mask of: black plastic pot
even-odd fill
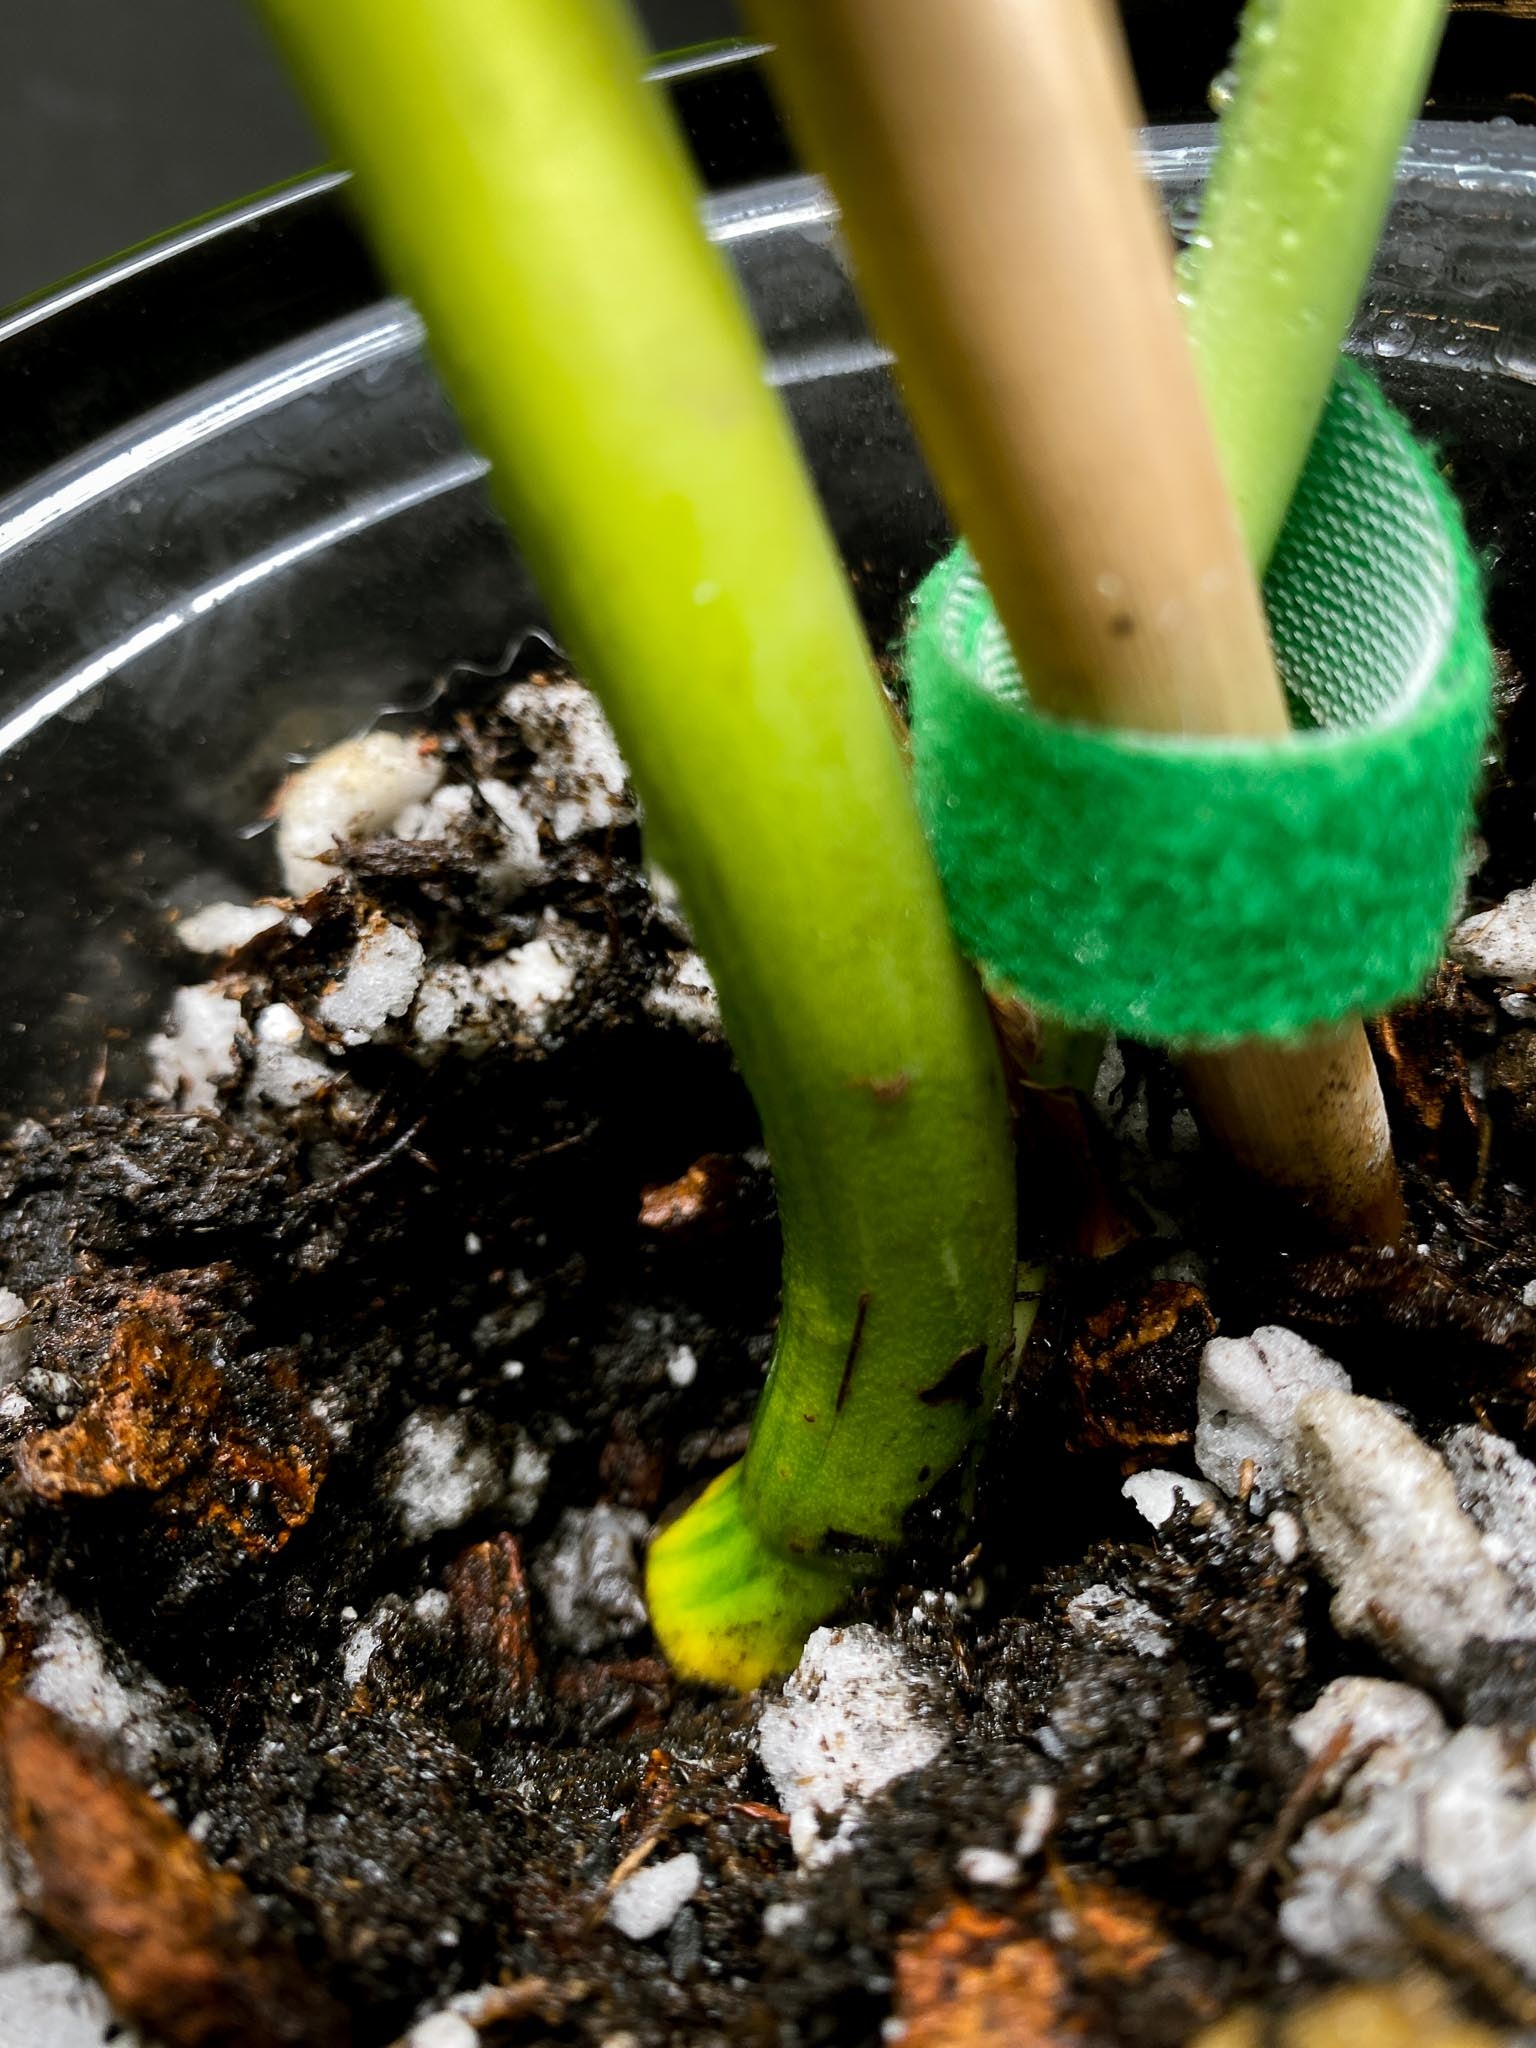
[[[342,181],[322,176],[190,229],[0,323],[0,398],[8,424],[0,473],[0,897],[7,965],[0,1005],[0,1107],[39,1109],[134,1083],[133,1044],[176,975],[162,919],[165,904],[271,887],[275,866],[253,827],[286,764],[395,708],[409,710],[460,665],[498,668],[542,622],[539,604],[428,368],[414,314],[382,292],[346,218]],[[1396,398],[1439,440],[1494,563],[1495,627],[1519,661],[1533,652],[1523,596],[1536,558],[1536,137],[1512,126],[1429,123],[1417,131],[1355,342]],[[684,62],[663,80],[682,110],[710,187],[709,224],[739,271],[876,631],[891,630],[902,593],[942,546],[946,524],[908,431],[883,353],[867,334],[821,188],[792,171],[752,53]],[[1148,159],[1175,216],[1186,222],[1211,145],[1204,127],[1151,130]]]

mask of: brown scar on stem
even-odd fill
[[[835,1402],[835,1412],[841,1413],[850,1390],[854,1372],[861,1348],[866,1320],[871,1301],[871,1293],[867,1290],[860,1294],[845,1362]]]
[[[928,1407],[958,1402],[974,1407],[980,1399],[981,1385],[987,1354],[986,1343],[978,1343],[960,1354],[936,1383],[918,1393],[918,1399]]]
[[[903,1099],[911,1085],[911,1075],[904,1071],[889,1076],[856,1076],[847,1084],[851,1087],[866,1089],[879,1103],[890,1103]]]

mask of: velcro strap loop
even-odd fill
[[[1250,1037],[1286,1038],[1409,998],[1434,969],[1459,896],[1466,838],[1490,720],[1492,666],[1477,565],[1453,498],[1407,426],[1363,371],[1343,361],[1264,587],[1273,636],[1296,728],[1287,739],[1200,738],[1086,728],[1036,711],[974,563],[962,544],[933,570],[917,594],[907,651],[916,791],[961,943],[995,982],[1063,1021],[1181,1047],[1217,1046]]]

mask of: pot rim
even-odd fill
[[[330,168],[306,172],[167,231],[0,311],[0,385],[7,393],[8,432],[0,456],[0,497],[128,424],[268,351],[390,300],[346,206],[347,171]],[[761,42],[732,40],[662,57],[647,75],[669,95],[709,193],[754,183],[790,171],[794,158],[764,81]]]

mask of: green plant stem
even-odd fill
[[[1220,142],[1194,243],[1183,260],[1188,326],[1225,471],[1256,566],[1267,565],[1300,474],[1386,217],[1405,130],[1419,112],[1444,23],[1446,0],[1248,0],[1236,53],[1234,95],[1222,116]]]
[[[978,988],[956,952],[852,598],[726,266],[699,232],[695,181],[660,98],[642,84],[642,49],[617,0],[262,0],[355,188],[384,263],[424,313],[437,362],[562,634],[600,693],[640,789],[653,851],[675,878],[718,986],[728,1034],[757,1101],[777,1178],[784,1243],[784,1300],[775,1358],[744,1463],[660,1537],[652,1553],[651,1610],[664,1647],[685,1674],[744,1685],[794,1662],[806,1632],[901,1535],[908,1510],[966,1455],[993,1404],[1011,1337],[1015,1267],[1013,1171],[999,1064]]]

